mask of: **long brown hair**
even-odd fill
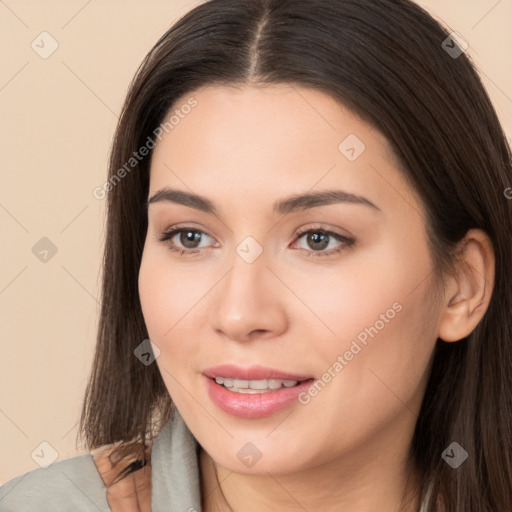
[[[511,153],[496,113],[466,52],[456,55],[445,47],[459,49],[448,30],[410,0],[210,0],[195,7],[162,36],[143,61],[129,89],[116,132],[110,158],[101,312],[95,357],[83,405],[79,435],[84,436],[89,449],[117,441],[142,440],[155,433],[173,414],[173,406],[156,364],[143,365],[133,352],[148,337],[138,295],[138,274],[147,227],[147,201],[151,153],[131,168],[125,166],[134,153],[154,137],[170,108],[186,101],[196,88],[207,85],[229,85],[287,83],[310,87],[326,92],[371,123],[387,137],[402,164],[405,177],[423,202],[433,259],[439,275],[451,269],[454,248],[470,228],[481,228],[491,237],[496,257],[496,281],[487,313],[471,335],[455,344],[437,340],[430,377],[413,438],[409,462],[422,473],[422,493],[430,486],[432,490],[431,512],[443,502],[446,512],[512,512],[512,202],[505,191],[512,186]],[[468,452],[468,459],[454,471],[440,456],[454,440]]]

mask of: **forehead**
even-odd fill
[[[224,201],[263,201],[268,204],[279,197],[313,189],[342,188],[348,192],[380,198],[380,201],[415,200],[413,192],[409,189],[398,170],[400,165],[386,138],[376,129],[329,95],[315,89],[286,84],[275,84],[262,86],[211,86],[198,89],[178,100],[166,117],[174,115],[172,128],[163,134],[154,151],[151,168],[150,195],[162,187],[188,188],[201,195],[216,195]],[[192,98],[195,102],[194,108],[183,108]]]

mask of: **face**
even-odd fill
[[[434,299],[432,266],[420,201],[401,177],[399,165],[385,138],[373,127],[321,91],[284,85],[202,88],[180,101],[178,109],[193,97],[196,105],[164,134],[154,150],[151,166],[147,232],[139,278],[140,301],[150,338],[161,352],[156,361],[171,397],[196,439],[219,465],[234,472],[285,474],[352,458],[391,442],[409,442],[424,392],[438,321]],[[324,193],[308,199],[299,196]],[[201,196],[203,203],[187,195]]]

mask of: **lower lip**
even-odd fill
[[[211,378],[205,377],[207,381],[208,391],[210,398],[220,409],[229,414],[237,417],[246,418],[260,418],[269,416],[290,406],[294,401],[298,401],[298,397],[301,393],[306,391],[311,386],[313,379],[306,380],[296,386],[288,388],[283,387],[278,390],[273,390],[261,393],[253,394],[233,392],[228,390],[223,386],[217,383]]]

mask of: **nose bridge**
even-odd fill
[[[255,296],[262,292],[263,285],[268,277],[269,270],[267,269],[269,252],[263,248],[264,240],[264,233],[249,236],[247,226],[244,227],[247,229],[240,229],[238,238],[239,242],[233,248],[233,252],[230,259],[231,269],[226,278],[228,282],[225,293],[243,293],[247,291],[252,287],[254,293],[250,296]],[[259,289],[255,289],[259,282]]]
[[[230,309],[237,305],[240,310],[252,307],[257,307],[257,303],[266,298],[268,303],[266,284],[268,280],[267,257],[263,252],[255,257],[254,252],[254,248],[245,242],[242,242],[236,249],[232,259],[231,269],[226,277],[222,292],[221,302],[229,304]]]
[[[236,248],[231,261],[231,267],[218,290],[212,312],[211,324],[230,338],[241,341],[248,339],[251,332],[256,331],[263,331],[276,333],[284,328],[285,314],[280,304],[276,290],[276,283],[271,282],[275,278],[268,268],[268,258],[262,247],[258,250],[254,240],[244,239]]]

